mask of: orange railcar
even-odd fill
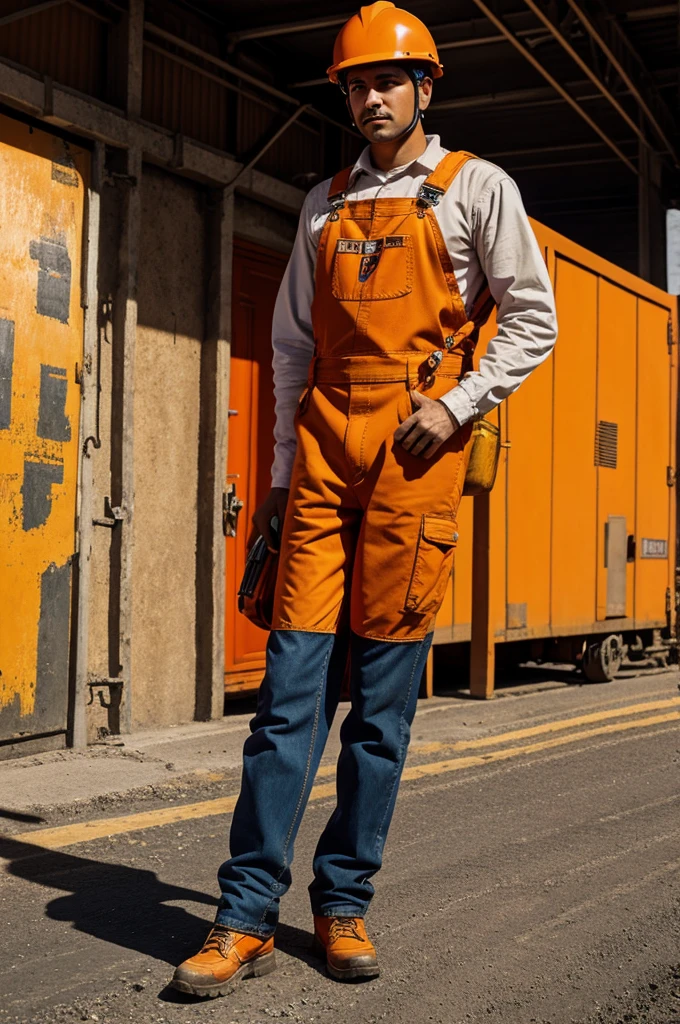
[[[490,496],[463,499],[460,512],[460,538],[454,572],[436,625],[435,644],[471,642],[471,690],[477,696],[489,696],[493,690],[495,646],[522,640],[530,657],[580,658],[585,644],[585,668],[592,678],[606,678],[616,669],[624,644],[640,635],[647,645],[655,630],[670,627],[675,600],[677,340],[677,300],[534,221],[533,225],[556,291],[560,338],[553,354],[491,419],[500,419],[503,446],[497,482]],[[240,245],[235,254],[234,355],[231,404],[238,413],[230,436],[229,481],[245,503],[236,535],[227,539],[227,692],[241,692],[260,683],[266,635],[238,617],[235,609],[237,576],[242,569],[249,519],[266,491],[271,453],[271,352],[268,330],[277,281],[285,263],[278,255]],[[495,325],[488,324],[479,347],[480,354]],[[249,273],[259,284],[243,291]]]
[[[610,678],[618,667],[624,644],[640,636],[647,645],[656,629],[672,629],[671,610],[675,605],[677,354],[677,299],[535,222],[533,226],[546,259],[556,294],[559,335],[554,353],[502,407],[499,415],[503,445],[497,481],[490,496],[463,500],[460,515],[460,543],[453,577],[437,622],[436,643],[471,641],[471,688],[478,697],[492,692],[494,649],[497,643],[524,640],[529,656],[565,660],[585,655],[584,670],[591,679]]]

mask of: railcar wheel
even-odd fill
[[[612,681],[620,669],[625,653],[622,635],[610,635],[603,639],[585,644],[582,659],[582,670],[587,680],[594,683],[600,683]]]

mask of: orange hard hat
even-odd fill
[[[327,72],[332,83],[338,83],[340,73],[350,68],[371,63],[417,62],[431,65],[433,78],[442,77],[443,71],[432,35],[422,21],[407,11],[399,8],[387,0],[379,1],[364,7],[347,21],[340,31],[334,44],[333,63]]]

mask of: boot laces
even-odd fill
[[[332,923],[329,930],[329,941],[333,942],[341,938],[353,938],[359,941],[363,942],[364,940],[360,934],[355,919],[349,918],[335,918]]]
[[[217,950],[222,956],[226,956],[233,942],[234,936],[233,931],[223,925],[215,924],[206,940],[202,949],[201,953]]]

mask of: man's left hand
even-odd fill
[[[441,401],[431,399],[418,391],[412,390],[411,395],[413,403],[417,408],[415,412],[400,424],[394,435],[394,439],[413,455],[431,459],[444,442],[460,427],[455,418]]]

